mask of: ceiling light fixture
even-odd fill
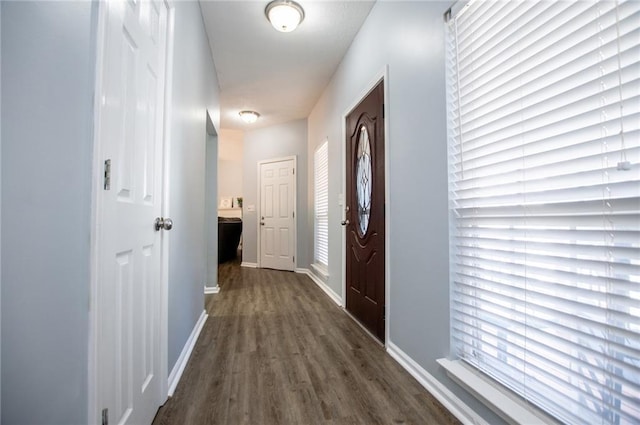
[[[303,8],[299,4],[294,1],[288,0],[273,0],[266,6],[265,13],[272,26],[277,30],[281,32],[290,32],[295,30],[299,24],[303,21],[305,16]]]
[[[247,110],[239,111],[239,115],[244,122],[249,124],[254,123],[256,122],[260,115],[260,114],[254,111]]]

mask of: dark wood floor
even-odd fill
[[[219,272],[220,293],[206,297],[206,308],[209,316],[174,395],[159,411],[153,424],[246,424],[259,425],[282,424],[458,424],[456,420],[373,340],[337,306],[305,275],[271,270],[241,268],[237,262],[221,265]]]

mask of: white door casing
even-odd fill
[[[97,70],[99,99],[96,126],[96,164],[110,159],[110,187],[95,187],[94,269],[95,279],[92,310],[94,347],[93,362],[90,366],[90,389],[93,393],[90,403],[89,423],[99,422],[103,409],[107,409],[109,423],[126,424],[150,423],[166,397],[166,369],[162,364],[164,345],[162,332],[163,314],[162,301],[163,231],[155,231],[154,220],[162,215],[165,84],[168,54],[169,8],[166,2],[153,0],[124,1],[113,0],[100,4],[99,57]]]
[[[296,162],[295,157],[258,162],[259,189],[258,234],[258,251],[259,267],[291,271],[295,270],[296,237],[295,211],[296,207],[296,178],[295,174]]]

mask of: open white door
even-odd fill
[[[98,111],[96,154],[104,163],[104,186],[96,194],[96,243],[95,348],[95,409],[90,414],[90,422],[106,421],[111,424],[150,424],[158,408],[165,400],[161,361],[161,289],[162,237],[167,225],[156,230],[155,220],[161,216],[163,181],[163,123],[167,59],[169,7],[165,2],[152,0],[122,1],[109,0],[100,6],[100,47],[102,54],[98,63],[100,106]]]
[[[258,164],[259,186],[260,190],[259,233],[259,267],[291,271],[295,270],[296,234],[295,217],[296,195],[295,172],[295,157],[279,160],[263,161]]]

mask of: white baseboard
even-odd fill
[[[459,420],[464,424],[475,425],[489,425],[488,423],[452,392],[398,347],[389,340],[387,343],[387,352],[392,357],[406,370],[446,408]]]
[[[220,289],[220,287],[216,285],[215,287],[211,287],[207,286],[204,287],[204,294],[215,294],[219,293]]]
[[[185,345],[168,378],[168,397],[172,396],[180,380],[195,345],[208,316],[205,310],[203,310],[201,315],[194,327]]]
[[[300,268],[296,269],[297,273],[305,274],[319,287],[339,306],[343,306],[343,301],[341,297],[330,288],[327,284],[323,282],[312,272],[308,269],[304,268]]]
[[[246,262],[242,262],[241,265],[241,267],[253,268],[257,268],[257,263]]]

